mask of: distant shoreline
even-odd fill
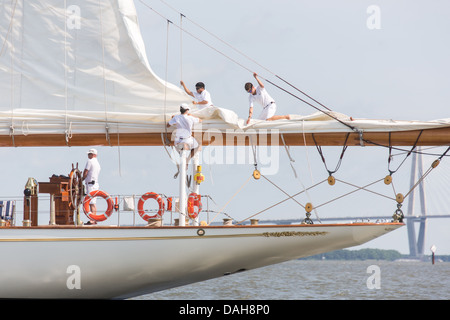
[[[398,260],[405,261],[431,261],[431,255],[424,255],[421,259],[413,258],[408,255],[401,254],[401,253],[395,250],[373,249],[367,249],[353,250],[343,249],[316,255],[308,257],[302,258],[299,260],[379,260],[394,261]],[[450,255],[436,255],[435,257],[436,261],[450,262]]]

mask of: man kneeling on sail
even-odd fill
[[[176,126],[177,130],[176,129],[175,148],[180,151],[183,150],[191,150],[190,154],[186,162],[189,163],[190,159],[197,153],[200,147],[197,141],[192,135],[192,130],[195,123],[203,122],[202,120],[189,114],[188,112],[190,109],[187,104],[183,103],[180,107],[180,114],[172,116],[172,119],[168,122],[167,127],[174,125]]]

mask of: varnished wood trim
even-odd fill
[[[105,134],[74,134],[67,144],[64,134],[40,134],[18,135],[14,136],[14,140],[8,135],[0,136],[0,147],[29,147],[74,146],[89,146],[93,145],[116,146],[162,146],[161,133],[123,133],[119,135],[110,133],[108,142]],[[421,130],[413,130],[411,131],[396,131],[391,133],[390,140],[388,132],[367,132],[363,133],[364,145],[381,145],[388,146],[389,142],[393,146],[410,146],[414,145]],[[450,144],[450,127],[423,130],[419,140],[416,146],[442,146]],[[342,146],[346,139],[347,133],[315,133],[314,137],[318,145],[325,146]],[[308,133],[296,132],[296,133],[283,133],[286,144],[292,146],[311,146],[315,145],[312,134]],[[222,131],[222,142],[196,132],[195,137],[199,140],[199,136],[202,137],[202,145],[227,145],[226,133]],[[361,142],[359,134],[355,133],[351,133],[347,141],[347,145],[352,146],[359,146]],[[244,131],[242,139],[229,139],[233,145],[251,145],[250,138],[245,138],[246,134]],[[278,141],[270,141],[272,135],[268,134],[267,139],[263,139],[269,144],[276,145],[282,145],[281,135],[274,137],[278,137]],[[257,138],[253,140],[253,144],[259,144],[261,140]]]

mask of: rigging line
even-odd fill
[[[433,162],[433,163],[427,170],[418,180],[414,185],[408,192],[404,197],[405,198],[420,184],[433,169],[436,168],[437,164],[435,167],[435,162]],[[448,150],[447,148],[447,150],[446,153]]]
[[[249,72],[253,73],[253,71],[246,67],[245,66],[234,59],[228,56],[227,55],[211,45],[210,45],[201,39],[185,29],[183,29],[179,26],[173,23],[172,22],[173,25],[203,44],[233,62]],[[165,16],[160,13],[141,0],[139,0],[142,4],[165,20],[168,20]]]
[[[356,187],[359,189],[354,190],[340,196],[330,200],[315,207],[318,208],[325,205],[335,201],[349,195],[358,191],[361,190],[369,191],[370,190],[365,190],[365,188],[379,182],[384,180],[384,178],[378,180],[367,185],[362,187]],[[370,192],[372,192],[371,190]],[[390,197],[389,199],[391,199]]]
[[[262,76],[259,77],[276,87],[301,101],[341,123],[348,127],[359,134],[359,130],[337,118],[334,115],[330,114],[307,101],[301,98],[278,85]],[[241,63],[234,59],[224,53],[193,34],[185,29],[183,29],[175,24],[172,24],[195,39],[224,57],[233,62],[237,65],[251,73],[254,73],[254,71],[245,66]],[[165,16],[160,13],[141,0],[138,0],[146,7],[151,10],[164,19],[169,20]]]
[[[119,172],[119,176],[122,177],[121,170],[121,160],[120,143],[120,138],[119,123],[117,123],[117,140],[118,154],[118,158]]]
[[[289,82],[259,63],[254,59],[244,53],[240,50],[228,43],[199,24],[193,20],[187,17],[175,8],[167,3],[166,1],[160,0],[161,2],[174,11],[185,17],[185,18],[196,26],[204,31],[214,38],[230,48],[239,54],[260,67],[287,84],[318,104],[330,111],[330,109],[321,103],[293,85]]]
[[[301,93],[307,97],[320,105],[326,109],[330,111],[332,111],[331,109],[327,107],[323,104],[318,101],[304,92],[293,85],[284,79],[280,77],[277,75],[274,76],[278,78],[287,84]]]
[[[423,132],[423,130],[421,130],[414,144],[411,149],[407,154],[403,160],[399,165],[396,170],[390,170],[390,164],[392,156],[391,155],[392,150],[391,141],[391,132],[389,132],[389,149],[388,166],[388,170],[390,174],[391,175],[398,171],[399,169],[410,155],[414,149],[415,149],[420,138]]]
[[[69,143],[69,135],[70,137],[69,131],[67,127],[68,121],[68,86],[67,65],[67,20],[68,22],[67,15],[67,0],[64,0],[64,9],[65,7],[64,14],[64,77],[65,81],[64,94],[65,118],[65,126],[66,128],[65,133],[66,137],[65,137],[67,146]]]
[[[183,79],[183,17],[185,17],[181,12],[180,14],[180,79]]]
[[[354,184],[338,179],[335,180],[340,182],[356,188],[361,189],[368,192],[375,194],[379,196],[387,198],[391,200],[396,200],[395,197],[393,198],[390,197],[380,193],[367,189],[365,188],[368,186],[370,186],[370,184],[366,186],[360,187]],[[374,183],[381,181],[382,180],[378,180]],[[373,182],[372,184],[374,184]]]
[[[286,196],[291,197],[289,194],[276,184],[269,179],[264,175],[261,174],[261,178],[262,177],[265,179],[274,186],[286,195]],[[295,199],[294,198],[290,198],[303,208],[305,208],[305,206],[304,206]]]
[[[429,150],[439,148],[441,148],[441,146],[433,146],[423,147],[423,146],[419,149],[422,150]],[[403,151],[392,155],[392,158],[403,155],[404,154],[410,152],[409,151],[405,151],[405,150]],[[420,152],[420,154],[426,154],[421,152]]]
[[[297,173],[293,165],[293,161],[294,163],[295,161],[292,157],[290,153],[289,148],[286,144],[285,142],[283,133],[281,133],[281,138],[287,154],[290,161],[290,165],[293,171],[295,178],[299,178],[298,177]]]
[[[4,52],[4,48],[5,49],[8,37],[11,33],[12,28],[15,14],[17,4],[18,0],[15,0],[14,5],[11,12],[11,16],[9,26],[7,32],[5,36],[5,40],[3,42],[2,47],[0,51],[0,56],[2,56]]]
[[[314,185],[309,187],[306,189],[295,194],[268,207],[264,209],[259,211],[251,216],[250,216],[243,220],[237,223],[237,225],[242,223],[247,220],[268,210],[276,206],[289,200],[290,199],[295,197],[301,194],[302,193],[307,191],[323,183],[328,180],[325,179],[325,180],[319,182]]]
[[[311,184],[314,181],[312,173],[312,170],[309,158],[308,149],[306,143],[306,139],[304,127],[304,120],[302,120],[302,133],[305,150],[308,166],[309,171],[311,180]],[[304,190],[308,199],[312,202],[308,191],[307,191],[304,189],[306,188],[298,176],[297,179]],[[317,212],[316,208],[313,207],[314,212],[316,217],[321,224],[321,221]]]
[[[168,66],[169,46],[169,28],[171,23],[173,23],[169,20],[167,20],[166,42],[166,51],[165,72],[165,76],[164,97],[164,124],[163,124],[165,132],[165,137],[164,142],[166,145],[170,145],[170,140],[168,139],[167,124],[167,113],[166,109],[167,105],[167,86],[168,70]]]
[[[105,115],[105,119],[106,127],[105,125],[106,137],[108,142],[111,147],[109,132],[108,120],[107,111],[107,106],[108,102],[107,98],[106,77],[105,56],[104,38],[103,19],[103,11],[101,2],[100,0],[98,1],[98,5],[100,12],[100,31],[101,35],[102,57],[102,61],[103,85],[104,101]]]
[[[347,145],[347,141],[350,133],[347,133],[346,139],[345,139],[343,148],[338,162],[334,171],[330,171],[327,166],[322,150],[321,146],[318,145],[316,141],[313,133],[311,134],[316,147],[321,157],[326,169],[328,172],[330,176],[334,173],[340,168],[344,154],[348,146]]]
[[[309,158],[308,148],[307,148],[305,132],[304,125],[305,120],[302,120],[302,133],[305,150],[307,160],[308,164],[309,171],[311,180],[311,184],[314,180],[312,174],[312,170]]]
[[[271,84],[281,90],[287,93],[297,99],[301,101],[319,111],[332,118],[340,123],[344,125],[353,131],[360,134],[360,130],[339,119],[330,112],[327,112],[321,109],[316,106],[292,93],[269,80],[264,78],[265,77],[259,76],[267,82]]]
[[[424,152],[423,151],[411,150],[406,150],[398,147],[388,146],[390,145],[385,145],[366,139],[364,139],[362,140],[368,144],[371,144],[375,146],[383,147],[387,148],[391,148],[394,150],[400,151],[403,153],[409,153],[409,152],[417,154],[432,156],[439,156],[440,154]],[[445,145],[435,146],[433,147],[438,147],[449,146],[449,144],[443,144]],[[449,157],[450,155],[447,155],[446,153],[445,157]]]
[[[249,135],[249,137],[250,141],[253,154],[254,160],[254,165],[256,171],[258,167],[257,158],[257,151],[256,147],[253,143],[252,135]]]
[[[191,19],[166,2],[162,0],[160,0],[161,2],[171,9],[184,17],[190,22],[210,35],[230,48],[246,58],[262,68],[268,72],[274,75],[276,75],[272,72],[263,66],[261,65],[256,61],[242,52],[214,34]]]
[[[15,93],[14,68],[15,68],[14,61],[15,48],[13,35],[11,33],[11,47],[10,51],[11,55],[10,59],[11,67],[11,72],[10,76],[11,86],[10,98],[11,98],[10,104],[11,108],[11,118],[9,134],[12,140],[12,144],[15,148],[15,139],[14,116],[14,107],[15,101],[14,97]],[[6,34],[4,45],[6,44],[7,38],[13,27],[15,13],[17,2],[16,0],[14,7],[11,17],[9,29],[7,35]],[[2,50],[3,52],[3,48],[2,46]]]
[[[418,180],[413,186],[406,194],[404,197],[405,198],[422,182],[431,171],[434,168],[429,168]]]
[[[445,156],[446,156],[449,151],[450,151],[450,147],[448,147],[444,153],[437,159],[440,160]]]
[[[217,213],[211,220],[208,224],[209,225],[211,224],[220,213],[224,213],[223,211],[228,205],[231,201],[244,187],[250,180],[252,177],[252,175],[250,175],[246,181],[243,184],[235,193],[228,201]]]

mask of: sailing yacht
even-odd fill
[[[0,147],[94,146],[164,146],[173,133],[165,126],[171,116],[179,112],[179,105],[192,102],[184,91],[159,77],[151,69],[139,27],[135,6],[132,0],[82,1],[70,6],[59,0],[44,0],[28,1],[15,0],[1,2],[0,43]],[[215,225],[202,223],[190,207],[199,205],[198,200],[191,200],[186,187],[186,155],[180,155],[178,214],[178,225],[117,226],[112,225],[83,226],[78,217],[91,196],[103,196],[114,209],[114,202],[106,193],[83,195],[79,169],[72,167],[65,195],[75,217],[58,222],[54,218],[50,224],[36,225],[35,212],[30,212],[24,224],[5,224],[0,227],[0,261],[9,271],[0,273],[0,298],[127,298],[303,257],[362,244],[404,226],[401,211],[402,195],[397,196],[398,213],[390,222],[368,223],[314,224],[310,218],[314,205],[305,203],[305,218],[302,223],[286,225],[238,224]],[[396,146],[443,145],[449,144],[450,120],[428,121],[404,121],[356,119],[334,112],[318,112],[308,116],[292,115],[290,120],[244,122],[233,110],[213,106],[191,112],[204,121],[194,131],[194,137],[203,145],[225,146],[230,144],[256,147],[267,144],[295,146],[318,145],[323,146],[344,145],[348,146],[371,145]],[[53,192],[53,186],[30,180],[24,199],[24,211],[33,208],[33,201],[41,191]],[[166,206],[155,194],[141,199],[157,199],[161,210]],[[193,193],[200,196],[200,180],[196,180]],[[258,180],[262,176],[256,165],[252,178]],[[201,174],[194,161],[195,174]]]

